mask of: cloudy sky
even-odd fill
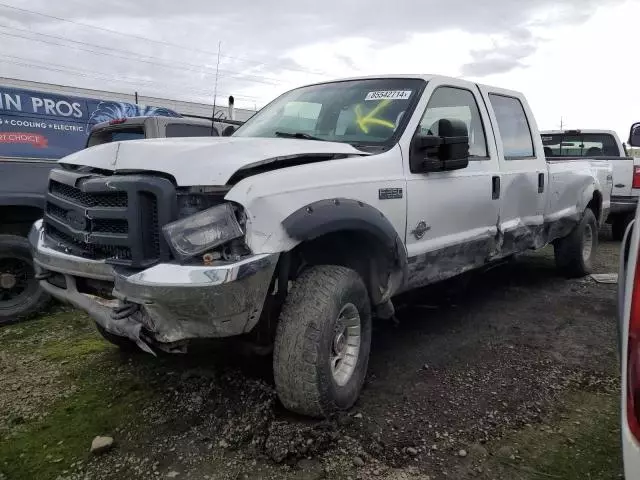
[[[377,0],[325,0],[313,3],[293,0],[247,0],[238,3],[206,0],[108,0],[100,2],[77,0],[0,0],[0,76],[125,92],[211,103],[220,41],[218,95],[235,95],[238,107],[258,107],[291,87],[321,80],[362,74],[397,73],[433,73],[456,76],[525,92],[542,129],[559,128],[561,116],[566,128],[608,128],[626,138],[631,122],[640,120],[639,64],[632,59],[640,20],[640,0],[404,0],[392,2]]]

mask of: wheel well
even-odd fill
[[[0,217],[2,220],[0,224],[0,234],[11,234],[26,237],[33,223],[43,217],[43,210],[39,208],[30,206],[0,206]]]
[[[587,209],[588,208],[592,210],[599,224],[601,222],[602,208],[602,194],[598,191],[594,191],[592,198],[587,205]]]
[[[313,265],[338,265],[353,269],[361,276],[367,287],[372,304],[377,305],[388,300],[388,291],[392,284],[394,274],[403,273],[396,259],[396,252],[392,251],[379,239],[369,232],[356,230],[347,230],[328,233],[312,240],[306,241],[297,246],[292,252],[290,271],[290,278],[294,278],[306,267]]]
[[[270,285],[271,294],[267,295],[260,320],[250,334],[251,342],[260,345],[272,345],[281,309],[289,292],[289,282],[294,282],[304,269],[316,265],[335,265],[347,267],[357,272],[363,280],[367,288],[372,305],[378,307],[377,314],[383,318],[393,313],[389,298],[401,285],[405,275],[406,257],[400,260],[397,248],[392,248],[370,232],[359,230],[341,230],[328,233],[302,242],[290,251],[281,254]]]

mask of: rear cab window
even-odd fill
[[[490,93],[489,96],[491,106],[494,111],[498,125],[498,132],[502,140],[504,152],[504,156],[506,160],[528,159],[534,159],[535,155],[532,136],[530,126],[523,106],[521,102],[518,98],[500,94]]]
[[[87,148],[90,147],[107,143],[122,141],[145,139],[145,130],[143,126],[132,126],[130,127],[115,127],[107,128],[91,132],[87,142]]]
[[[616,140],[613,135],[604,133],[563,132],[563,133],[546,134],[542,135],[542,141],[546,157],[617,157],[621,156]]]
[[[175,123],[166,125],[165,134],[167,138],[178,137],[193,137],[216,136],[220,135],[215,127],[204,125],[196,125],[188,124]]]

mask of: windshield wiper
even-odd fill
[[[293,133],[277,131],[275,133],[276,137],[290,138],[303,139],[321,141],[326,141],[326,140],[301,132],[297,132]]]

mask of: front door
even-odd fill
[[[494,176],[499,178],[496,144],[486,130],[490,120],[477,88],[470,90],[468,83],[458,83],[454,80],[448,80],[446,84],[430,83],[425,94],[430,96],[418,129],[427,134],[438,135],[437,127],[439,119],[454,119],[463,121],[468,125],[470,145],[470,161],[468,167],[453,171],[407,174],[407,222],[406,241],[409,258],[409,286],[413,288],[447,278],[484,263],[493,249],[499,214],[499,201],[492,189]]]

